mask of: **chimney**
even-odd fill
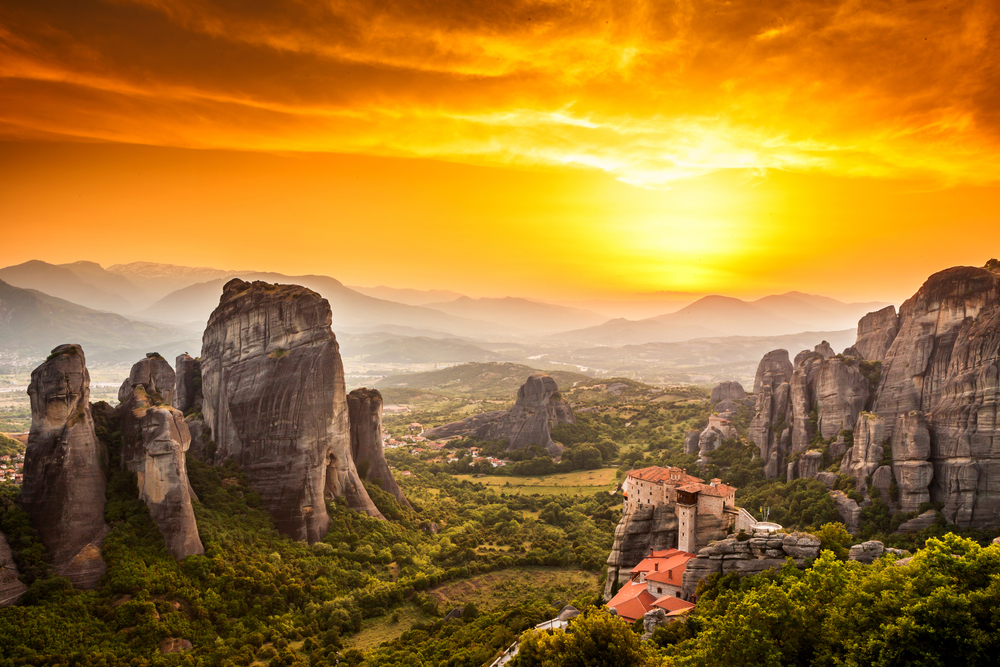
[[[720,484],[721,484],[721,479],[717,478],[713,478],[711,481],[711,486],[715,487],[716,486]]]

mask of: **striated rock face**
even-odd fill
[[[894,306],[890,306],[866,315],[858,322],[857,341],[853,347],[864,359],[872,361],[880,361],[884,359],[899,331],[899,319]]]
[[[413,509],[399,487],[384,457],[382,434],[382,411],[383,401],[380,392],[374,389],[361,388],[353,390],[347,397],[348,402],[352,456],[358,469],[366,469],[366,479],[374,481],[384,490],[394,495],[401,505]]]
[[[963,526],[982,528],[996,526],[1000,515],[1000,364],[1000,276],[988,270],[958,266],[933,275],[899,311],[899,332],[888,351],[883,364],[875,410],[886,419],[893,436],[895,460],[895,429],[907,429],[904,440],[911,449],[894,466],[901,493],[901,504],[910,507],[921,497],[943,503],[945,519]],[[904,502],[904,487],[911,496],[908,503]]]
[[[200,380],[201,368],[200,362],[196,360],[185,352],[176,358],[175,367],[176,376],[173,403],[173,407],[185,414],[195,405],[201,403],[200,388],[200,383],[195,380]]]
[[[916,511],[921,504],[930,501],[929,487],[934,475],[934,467],[927,461],[931,450],[930,444],[931,436],[923,413],[916,411],[899,415],[891,440],[894,473],[898,481],[900,510],[906,513]]]
[[[295,539],[317,542],[328,530],[329,522],[324,497],[345,496],[352,507],[381,517],[361,483],[350,452],[350,432],[343,367],[336,339],[331,329],[332,315],[329,303],[313,291],[295,285],[273,285],[258,281],[251,284],[236,278],[225,285],[220,303],[210,318],[203,338],[202,371],[205,421],[217,446],[215,463],[233,459],[243,468],[264,506],[270,512],[279,531]]]
[[[564,448],[552,440],[550,433],[551,426],[560,423],[576,423],[569,405],[557,397],[558,387],[554,379],[542,372],[528,377],[525,382],[519,389],[515,404],[510,410],[503,413],[494,421],[489,421],[479,426],[475,432],[478,437],[485,439],[505,439],[509,441],[508,451],[523,449],[532,444],[543,446],[553,456],[559,455]]]
[[[23,484],[17,501],[31,518],[57,574],[67,577],[77,588],[96,588],[97,580],[107,571],[99,550],[109,529],[104,520],[106,477],[106,455],[96,437],[89,400],[90,379],[82,348],[77,345],[63,345],[54,349],[51,357],[33,371],[28,391],[32,410],[32,424],[25,456]]]
[[[736,381],[729,381],[721,383],[712,389],[710,402],[714,405],[727,400],[738,402],[745,398],[746,393],[742,385]]]
[[[883,443],[887,441],[886,434],[885,421],[877,415],[872,413],[860,413],[854,431],[854,446],[848,449],[841,463],[841,472],[850,475],[855,478],[858,489],[865,488],[866,479],[878,468],[883,457],[884,451]]]
[[[27,589],[26,585],[19,580],[19,573],[13,559],[13,555],[4,534],[0,531],[0,607],[15,604]]]
[[[836,440],[843,430],[851,430],[869,398],[869,383],[857,366],[857,360],[833,356],[831,347],[824,341],[813,350],[800,352],[791,371],[786,364],[787,352],[779,350],[766,354],[758,369],[760,384],[755,415],[751,423],[749,432],[750,440],[760,448],[766,475],[773,480],[781,470],[792,470],[787,461],[790,454],[806,452],[818,436],[828,441]],[[775,379],[783,380],[787,375],[788,380],[775,388]]]
[[[684,448],[685,454],[695,454],[699,453],[700,433],[696,430],[688,430],[685,435]]]
[[[151,516],[164,538],[168,550],[177,559],[204,552],[191,502],[193,493],[187,475],[185,455],[191,444],[191,435],[182,413],[166,403],[167,397],[158,392],[155,382],[164,381],[175,374],[166,361],[159,356],[150,356],[134,365],[128,382],[134,382],[127,397],[119,407],[122,429],[122,466],[137,475],[139,494],[149,509]]]
[[[861,508],[856,501],[850,498],[845,493],[839,491],[830,491],[830,495],[833,499],[843,522],[850,533],[856,533],[859,527]]]
[[[778,569],[784,566],[787,558],[792,558],[798,567],[804,567],[807,561],[818,557],[820,550],[820,539],[804,533],[789,534],[754,532],[748,540],[740,541],[733,536],[713,543],[699,550],[697,558],[688,562],[683,578],[682,596],[689,601],[696,594],[698,584],[712,574],[719,573],[727,574],[734,572],[741,576],[756,574],[769,569]]]
[[[786,350],[779,349],[766,353],[758,366],[755,377],[754,388],[754,394],[759,396],[766,376],[770,374],[771,380],[767,383],[774,387],[778,386],[782,383],[790,381],[793,368]]]

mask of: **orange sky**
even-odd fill
[[[769,1],[539,2],[283,2],[203,0],[118,0],[88,3],[35,0],[0,4],[0,258],[5,265],[36,258],[56,262],[90,259],[106,264],[139,260],[331,275],[349,284],[450,288],[474,295],[518,295],[557,299],[610,298],[659,292],[724,293],[748,297],[795,289],[850,299],[900,300],[913,292],[928,274],[954,264],[981,264],[1000,253],[1000,12],[996,2]]]

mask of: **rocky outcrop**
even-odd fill
[[[854,477],[858,489],[864,489],[869,478],[880,465],[884,454],[883,443],[887,441],[886,434],[885,421],[876,414],[868,413],[860,413],[854,431],[854,445],[848,449],[841,463],[841,472]]]
[[[698,584],[711,575],[717,573],[735,573],[741,576],[756,574],[771,569],[778,569],[784,566],[787,558],[792,558],[798,567],[804,567],[808,561],[819,556],[820,540],[812,535],[801,533],[785,534],[758,532],[753,533],[749,539],[743,540],[731,537],[710,544],[699,551],[697,558],[688,562],[683,576],[682,597],[689,600],[696,595]]]
[[[791,469],[787,462],[790,454],[802,454],[815,443],[817,437],[829,442],[838,438],[842,431],[850,431],[869,399],[868,381],[858,368],[858,360],[833,355],[829,344],[824,341],[813,350],[800,352],[790,373],[787,364],[787,352],[780,350],[767,353],[759,366],[760,390],[757,396],[756,412],[749,429],[750,440],[759,447],[767,476],[773,480],[782,471]],[[776,388],[775,380],[783,380]]]
[[[1000,371],[1000,276],[986,269],[958,267],[931,276],[913,298],[904,303],[899,312],[899,331],[884,359],[875,408],[892,431],[894,467],[900,490],[900,504],[911,509],[920,497],[944,504],[944,519],[966,527],[985,528],[998,525],[1000,510]],[[904,439],[912,449],[897,461],[895,429],[907,430]]]
[[[857,340],[853,349],[866,360],[875,361],[883,360],[896,337],[899,330],[899,319],[894,306],[889,306],[880,310],[867,314],[859,321],[857,331]]]
[[[508,451],[523,449],[532,444],[543,446],[553,457],[561,454],[563,447],[553,441],[550,434],[552,426],[559,423],[575,423],[571,408],[558,395],[558,387],[554,379],[542,372],[528,377],[524,384],[519,388],[515,404],[510,410],[503,413],[494,421],[484,423],[476,429],[476,435],[485,440],[501,439],[509,441]]]
[[[474,435],[479,427],[498,421],[508,411],[498,410],[477,414],[466,418],[424,431],[421,435],[432,440]]]
[[[916,511],[921,504],[929,502],[930,498],[929,488],[934,475],[934,468],[928,461],[931,449],[930,445],[931,437],[924,415],[918,411],[898,415],[897,423],[892,435],[891,442],[894,474],[898,482],[900,509],[905,513]]]
[[[685,454],[699,454],[700,432],[696,430],[688,430],[685,435],[684,448]]]
[[[347,398],[348,402],[351,442],[351,451],[357,470],[365,470],[364,478],[375,482],[384,490],[394,495],[400,504],[412,510],[412,507],[399,487],[384,457],[382,434],[382,417],[383,401],[380,392],[374,389],[360,388],[349,393]]]
[[[133,366],[128,382],[133,383],[119,409],[122,428],[122,467],[136,474],[139,493],[164,539],[168,551],[179,560],[191,555],[204,553],[192,505],[193,492],[188,481],[185,454],[191,445],[191,435],[182,413],[166,402],[170,399],[156,385],[174,387],[174,373],[167,361],[157,355],[150,355]]]
[[[792,367],[786,350],[776,350],[766,354],[758,366],[755,382],[756,411],[749,427],[749,439],[759,448],[766,475],[770,480],[778,477],[779,467],[783,465],[791,448],[791,436],[789,425],[792,419],[792,411],[790,403],[790,384]]]
[[[19,580],[19,574],[10,548],[4,534],[0,531],[0,607],[15,604],[27,589],[26,585]]]
[[[861,508],[856,501],[850,498],[840,490],[835,491],[830,491],[830,495],[833,499],[836,505],[841,518],[847,529],[852,534],[856,533],[859,527]]]
[[[173,407],[185,414],[193,407],[201,402],[200,387],[201,369],[200,362],[185,352],[176,358],[175,367],[176,378],[173,402]]]
[[[872,540],[851,546],[849,551],[848,560],[856,561],[867,564],[872,563],[886,553],[885,545],[881,541]]]
[[[105,453],[95,434],[90,405],[90,378],[82,348],[77,345],[63,345],[54,349],[49,359],[33,371],[28,391],[32,412],[32,425],[26,450],[22,485],[18,501],[29,516],[45,547],[56,574],[66,577],[78,588],[96,588],[97,580],[107,571],[99,550],[109,529],[104,520],[106,478]]]
[[[129,376],[120,387],[118,395],[119,403],[127,402],[132,393],[134,387],[141,386],[154,404],[171,406],[173,402],[176,379],[175,372],[159,353],[147,353],[146,358],[133,365]]]
[[[698,453],[704,458],[720,446],[722,442],[728,435],[718,428],[710,426],[704,429],[699,435],[698,448]]]
[[[219,305],[209,318],[202,347],[203,413],[216,445],[215,463],[232,460],[240,465],[281,532],[295,539],[316,542],[326,534],[329,524],[325,496],[344,496],[353,508],[381,517],[361,483],[350,452],[350,432],[343,367],[338,344],[331,329],[332,315],[329,303],[313,291],[294,285],[274,285],[258,281],[251,284],[235,278],[226,284]]]
[[[934,510],[928,510],[917,516],[899,525],[896,532],[905,533],[918,532],[930,527],[937,521],[938,513]]]
[[[878,489],[878,495],[881,500],[889,506],[892,511],[898,511],[899,507],[897,499],[893,497],[892,487],[895,482],[893,470],[890,466],[883,465],[876,469],[871,478],[871,485],[874,489]]]
[[[811,450],[804,453],[797,461],[793,461],[788,464],[787,475],[788,481],[799,479],[808,479],[816,477],[822,464],[823,458],[822,451]]]
[[[678,547],[678,522],[675,503],[641,506],[630,514],[623,515],[616,527],[613,546],[607,560],[608,574],[605,589],[605,600],[610,599],[616,572],[620,582],[628,581],[630,569],[636,565],[648,554],[650,549],[659,551]],[[715,540],[725,538],[726,528],[720,519],[710,514],[698,514],[695,541],[700,548]]]
[[[729,381],[721,383],[712,389],[710,401],[712,405],[716,405],[721,402],[727,400],[738,402],[745,398],[746,393],[742,385],[736,381]]]

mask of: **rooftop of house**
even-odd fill
[[[657,599],[653,604],[654,607],[661,608],[668,612],[668,615],[673,615],[679,613],[685,613],[696,606],[695,604],[673,596],[666,595]]]
[[[694,558],[696,558],[696,555],[683,552],[670,558],[659,564],[659,568],[646,574],[646,580],[661,583],[668,583],[676,585],[680,585],[687,563]]]
[[[700,481],[682,486],[678,487],[678,491],[709,496],[725,498],[736,493],[736,488],[722,483],[720,479],[713,479],[711,484],[706,484]]]
[[[623,584],[618,592],[607,604],[608,609],[615,609],[618,615],[627,621],[632,622],[640,618],[651,609],[657,598],[648,592],[646,583],[639,583],[628,582]]]
[[[667,468],[658,466],[651,466],[653,467],[644,468],[637,470],[633,470],[628,473],[628,477],[640,480],[657,483],[663,483],[678,484],[682,485],[702,482],[701,479],[687,474],[685,469],[674,467]]]

